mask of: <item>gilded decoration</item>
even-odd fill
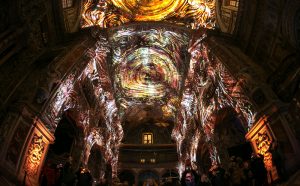
[[[37,174],[40,163],[45,147],[46,143],[43,141],[43,137],[42,135],[40,136],[36,134],[34,134],[28,152],[27,157],[25,161],[25,169],[28,175],[32,175],[32,176]]]
[[[272,139],[267,132],[268,131],[265,131],[261,133],[258,133],[257,138],[255,141],[256,146],[257,148],[257,152],[262,155],[264,156],[264,162],[267,169],[270,170],[272,169],[272,155],[269,151],[270,148],[272,143]]]
[[[202,27],[210,29],[214,28],[215,24],[215,0],[152,0],[116,0],[100,1],[86,0],[82,14],[83,20],[82,27],[87,27],[97,25],[103,28],[118,26],[129,22],[142,21],[164,21],[177,24],[178,25],[183,25],[189,28],[196,29]]]

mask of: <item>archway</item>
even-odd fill
[[[81,161],[81,152],[83,148],[84,144],[83,139],[83,132],[81,128],[77,126],[75,121],[71,117],[70,111],[66,111],[63,115],[62,118],[58,124],[54,134],[55,139],[54,143],[49,146],[48,152],[46,156],[46,163],[43,168],[42,178],[49,178],[49,174],[56,172],[55,178],[50,178],[53,180],[58,181],[60,175],[59,170],[63,167],[71,165],[70,169],[74,172],[78,169]],[[74,177],[75,179],[75,174]]]
[[[249,159],[251,156],[252,150],[250,145],[246,141],[245,135],[247,134],[246,128],[246,124],[243,123],[234,109],[230,107],[225,107],[216,112],[216,116],[213,139],[217,149],[221,164],[227,169],[229,161],[231,156],[240,157],[243,159]]]
[[[196,158],[198,170],[200,173],[204,173],[206,174],[208,173],[210,168],[211,168],[212,162],[210,158],[209,146],[205,141],[204,139],[203,139],[199,141],[197,153],[197,160]]]
[[[92,148],[90,152],[90,154],[88,162],[88,169],[89,169],[94,181],[100,181],[100,179],[104,177],[105,171],[105,166],[106,166],[104,158],[101,151],[100,146],[95,144]]]
[[[151,170],[147,170],[149,171],[144,171],[139,174],[138,179],[138,186],[143,186],[143,184],[148,182],[151,185],[155,180],[156,185],[159,181],[159,175],[155,172]],[[152,185],[155,186],[155,184]]]
[[[127,182],[129,186],[131,186],[135,184],[135,177],[133,172],[129,170],[124,170],[120,172],[118,176],[119,179],[121,183],[123,183]]]

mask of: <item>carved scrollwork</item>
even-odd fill
[[[32,176],[37,174],[38,170],[45,147],[46,143],[43,141],[43,137],[42,135],[40,136],[36,134],[34,134],[28,151],[25,163],[25,170],[27,173],[27,174]]]
[[[255,139],[255,143],[257,147],[258,153],[264,156],[264,161],[266,168],[270,170],[272,167],[272,155],[269,151],[269,149],[272,143],[272,139],[271,136],[268,135],[267,131],[262,132],[264,133],[258,133],[258,136],[256,140]]]

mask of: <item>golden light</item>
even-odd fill
[[[143,159],[140,159],[141,164],[142,163],[145,163],[145,159],[141,158]]]
[[[40,163],[45,147],[45,143],[43,140],[43,136],[39,136],[35,134],[32,139],[31,145],[30,145],[25,163],[25,169],[28,175],[35,175],[37,174]]]
[[[132,0],[112,0],[112,3],[117,7],[132,16],[133,20],[138,21],[160,21],[174,15],[178,9],[179,9],[185,4],[185,0]]]
[[[82,27],[87,27],[97,25],[103,28],[118,26],[128,22],[141,21],[165,21],[188,27],[194,29],[198,29],[202,27],[211,29],[215,27],[215,0],[114,0],[100,1],[86,0],[83,8],[82,15],[83,20]]]
[[[252,144],[254,150],[257,154],[261,154],[264,158],[265,167],[269,170],[271,170],[273,165],[272,164],[272,156],[269,150],[273,141],[272,133],[269,126],[268,125],[267,117],[265,116],[263,116],[251,129],[247,134],[246,137],[246,139],[250,141]]]
[[[151,158],[150,161],[151,163],[155,163],[156,161],[156,159],[155,158]]]
[[[178,73],[176,68],[170,58],[160,53],[153,49],[145,48],[139,48],[132,53],[126,58],[134,59],[127,65],[123,65],[119,70],[119,76],[117,76],[116,81],[121,87],[126,95],[130,97],[141,98],[147,97],[160,98],[164,97],[166,93],[166,89],[170,88],[174,89],[178,89],[180,76]]]

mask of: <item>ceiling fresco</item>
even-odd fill
[[[172,128],[172,137],[176,142],[179,158],[178,171],[182,172],[186,160],[196,161],[196,153],[200,139],[208,144],[211,161],[217,163],[218,153],[213,143],[214,125],[215,114],[224,108],[229,107],[235,111],[246,128],[251,127],[255,113],[251,104],[241,87],[238,80],[233,76],[210,50],[209,46],[205,41],[207,37],[205,30],[215,28],[215,0],[112,0],[104,1],[86,0],[82,15],[83,20],[82,27],[97,26],[100,31],[93,35],[97,41],[95,47],[89,50],[90,59],[80,78],[90,82],[93,90],[89,91],[97,98],[98,109],[105,123],[104,127],[96,127],[89,137],[88,146],[90,150],[95,142],[103,148],[105,159],[111,163],[114,175],[116,175],[118,166],[118,148],[126,131],[144,124],[153,125]],[[60,112],[72,103],[63,95],[68,84],[60,89],[50,110],[51,118],[57,118]],[[70,78],[70,92],[72,92],[72,82],[75,77]],[[89,156],[89,150],[87,150],[86,158]]]
[[[111,0],[103,1],[87,0],[84,5],[82,16],[83,20],[82,27],[87,27],[97,25],[103,28],[106,28],[118,26],[131,22],[142,21],[163,21],[185,26],[192,29],[206,28],[211,29],[215,27],[215,0],[144,0]]]
[[[130,112],[134,112],[134,107],[139,107],[136,109],[149,110],[144,114],[156,116],[159,115],[166,120],[170,120],[175,117],[176,105],[179,101],[184,78],[188,68],[188,51],[189,33],[181,30],[164,28],[153,26],[145,26],[150,28],[148,30],[144,27],[139,28],[134,26],[109,31],[109,41],[111,45],[111,60],[109,64],[111,71],[111,77],[114,85],[115,97],[120,109],[121,115],[130,107]],[[149,113],[154,107],[157,114]]]
[[[217,163],[218,159],[218,153],[213,141],[215,113],[224,108],[229,107],[235,111],[246,129],[252,126],[255,112],[251,103],[244,93],[240,82],[244,79],[237,79],[229,72],[218,58],[210,51],[210,47],[205,41],[207,37],[204,29],[193,32],[189,29],[168,24],[146,23],[148,24],[133,24],[115,28],[110,28],[98,33],[96,45],[87,52],[90,58],[82,72],[79,67],[63,81],[53,98],[51,103],[46,111],[48,120],[53,124],[47,128],[54,130],[64,110],[77,107],[76,88],[75,83],[87,81],[91,83],[91,92],[96,98],[97,108],[94,109],[99,112],[104,123],[103,127],[95,127],[90,136],[85,157],[89,157],[89,151],[95,143],[102,147],[105,159],[112,164],[113,175],[117,175],[118,161],[118,147],[121,143],[125,130],[131,129],[144,124],[150,124],[162,127],[172,127],[172,137],[176,142],[179,159],[178,169],[180,173],[184,170],[186,160],[196,161],[197,148],[200,140],[204,140],[207,144],[212,162]],[[86,125],[91,121],[90,112],[82,113],[82,122]]]

